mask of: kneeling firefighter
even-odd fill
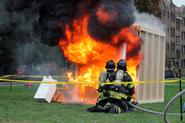
[[[128,104],[128,102],[130,102],[133,96],[135,88],[134,90],[134,84],[132,83],[130,83],[131,82],[133,81],[130,75],[128,74],[127,69],[127,65],[125,60],[124,59],[120,59],[117,64],[116,78],[116,82],[122,82],[124,83],[123,84],[117,86],[122,86],[119,88],[123,88],[121,89],[127,92],[123,92],[127,95],[126,101],[127,101],[129,111],[130,110],[131,110],[134,108]],[[131,103],[136,104],[138,103],[134,101]],[[123,82],[130,82],[129,83],[126,83]]]
[[[115,67],[115,64],[113,60],[109,60],[106,64],[105,69],[106,67],[106,72],[100,74],[100,82],[98,90],[100,96],[99,97],[95,106],[88,109],[87,110],[87,111],[92,112],[104,112],[119,113],[124,112],[128,110],[127,102],[126,102],[128,98],[128,89],[122,85],[117,85],[110,83],[112,82],[116,82],[114,81],[118,80],[118,82],[122,82],[123,79],[120,78],[120,72],[117,71],[117,72],[114,71]]]

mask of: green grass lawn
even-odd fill
[[[34,86],[30,89],[26,88],[22,86],[13,86],[12,91],[12,92],[9,91],[9,87],[7,86],[0,86],[0,123],[163,123],[163,120],[162,116],[158,116],[153,114],[149,114],[144,112],[137,111],[118,114],[100,113],[92,113],[86,112],[86,109],[92,105],[64,105],[57,103],[42,103],[37,101],[33,99],[35,93],[37,89],[37,86]],[[179,90],[178,86],[165,85],[165,103],[145,104],[139,105],[142,107],[153,110],[158,111],[163,111],[164,107],[168,100],[172,98]],[[184,118],[183,116],[184,120],[183,122],[180,121],[179,116],[169,116],[169,119],[171,123],[185,123],[185,115]],[[179,114],[179,100],[171,107],[170,112],[176,113],[177,111]],[[182,89],[185,89],[184,85]]]

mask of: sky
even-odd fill
[[[185,5],[185,0],[173,0],[173,2],[176,6],[180,7],[181,5]]]

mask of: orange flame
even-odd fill
[[[103,43],[100,41],[94,39],[88,34],[87,27],[89,17],[87,15],[79,20],[74,20],[72,27],[71,29],[71,27],[67,25],[66,28],[66,37],[65,39],[61,39],[59,45],[63,52],[65,56],[66,57],[67,57],[69,61],[76,63],[78,68],[78,77],[75,79],[72,78],[70,72],[68,75],[69,81],[72,81],[78,83],[78,94],[80,99],[84,99],[84,98],[88,97],[88,94],[93,92],[87,90],[86,87],[90,87],[95,88],[94,90],[99,87],[98,86],[98,80],[100,72],[104,70],[105,62],[111,59],[112,59],[116,62],[120,59],[121,53],[121,47],[120,45],[118,49],[117,43],[118,44],[122,45],[123,41],[122,38],[127,44],[127,53],[132,52],[137,45],[140,45],[140,38],[136,35],[133,34],[128,28],[121,30],[119,34],[117,36],[113,37],[113,43]],[[131,57],[129,55],[127,56],[128,72],[132,74],[130,75],[134,78],[136,78],[136,74],[137,68],[140,62],[140,55],[138,55]],[[92,103],[89,101],[85,102],[88,103]],[[96,95],[94,98],[98,97]]]
[[[131,28],[123,28],[119,33],[119,34],[114,37],[113,38],[114,43],[119,43],[120,40],[124,40],[127,46],[126,52],[127,56],[126,58],[127,60],[127,68],[130,75],[132,76],[133,80],[136,80],[137,76],[136,78],[137,69],[141,61],[142,57],[142,53],[140,52],[141,44],[141,39],[136,32],[135,32],[130,29],[134,27],[129,27]]]

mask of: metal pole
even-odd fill
[[[179,91],[181,92],[182,91],[182,87],[181,76],[181,68],[179,66]],[[183,111],[182,104],[182,94],[180,97],[180,115],[181,113],[180,118],[182,122],[183,119],[183,114],[182,116]]]
[[[12,89],[12,82],[10,82],[10,93]]]

